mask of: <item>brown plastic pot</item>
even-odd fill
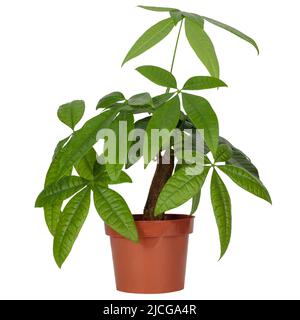
[[[189,234],[193,232],[194,218],[190,216],[171,214],[167,214],[165,220],[161,221],[141,221],[142,215],[135,215],[136,224],[140,239],[139,243],[134,243],[126,239],[118,234],[109,227],[105,225],[106,234],[110,236],[115,275],[117,290],[132,293],[149,293],[149,294],[170,292],[182,290],[184,287],[187,253]]]

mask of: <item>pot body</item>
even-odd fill
[[[170,292],[182,290],[184,286],[186,265],[189,234],[193,231],[194,217],[183,215],[167,214],[165,220],[161,221],[142,221],[139,215],[134,216],[140,240],[138,244],[126,239],[118,234],[109,227],[105,225],[106,234],[110,236],[115,275],[117,290],[132,293],[149,293],[149,294]]]

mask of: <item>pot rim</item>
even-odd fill
[[[156,238],[167,237],[186,236],[193,232],[194,220],[195,216],[180,214],[166,214],[167,219],[163,220],[156,220],[152,221],[146,220],[136,220],[143,215],[133,215],[136,225],[140,239],[145,238]],[[105,225],[105,230],[106,234],[113,238],[121,238],[126,239],[108,226]]]

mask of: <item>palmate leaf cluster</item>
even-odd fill
[[[210,104],[199,92],[203,90],[228,87],[220,78],[220,67],[213,43],[204,28],[207,22],[228,31],[251,44],[258,51],[255,41],[243,33],[225,24],[207,17],[173,8],[152,7],[140,6],[144,9],[161,13],[167,13],[169,17],[157,23],[146,31],[136,42],[129,51],[124,60],[124,64],[147,51],[164,39],[175,28],[179,28],[178,40],[183,24],[188,43],[207,70],[208,75],[194,75],[180,87],[172,72],[154,65],[146,65],[136,68],[137,72],[148,79],[154,84],[165,88],[161,95],[153,96],[147,92],[139,93],[131,97],[127,97],[119,91],[115,91],[101,98],[96,107],[98,114],[86,122],[79,130],[76,127],[84,115],[85,105],[83,101],[77,100],[61,106],[58,110],[58,118],[71,129],[70,135],[57,143],[45,181],[44,188],[36,200],[36,207],[43,208],[47,225],[54,238],[53,249],[55,260],[60,267],[69,254],[89,212],[91,197],[98,213],[105,223],[123,236],[135,242],[139,240],[133,217],[123,197],[111,188],[114,184],[131,183],[131,179],[124,170],[133,166],[138,161],[119,156],[119,164],[99,164],[94,146],[97,141],[97,134],[100,129],[107,128],[113,129],[118,136],[119,121],[127,121],[128,130],[135,128],[144,129],[148,134],[153,129],[183,130],[187,128],[195,130],[200,129],[204,130],[205,150],[204,159],[205,166],[202,173],[194,175],[187,174],[187,167],[193,168],[193,163],[178,164],[173,174],[160,194],[155,210],[155,215],[159,216],[163,213],[180,206],[190,200],[192,201],[191,215],[196,212],[200,202],[202,188],[210,174],[210,183],[211,201],[219,232],[222,258],[228,247],[231,235],[231,201],[228,190],[220,176],[224,174],[243,189],[271,203],[270,195],[260,179],[257,169],[246,155],[227,140],[220,137],[218,117]],[[144,159],[145,167],[152,161],[162,149],[167,149],[164,144],[151,149],[151,134],[149,134],[143,149],[138,156]],[[135,115],[144,115],[140,118],[136,120]]]

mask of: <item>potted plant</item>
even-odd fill
[[[92,193],[96,210],[105,223],[105,229],[111,240],[117,288],[122,291],[140,293],[159,293],[183,290],[184,284],[188,237],[193,230],[194,214],[198,207],[202,188],[211,172],[210,187],[212,205],[218,227],[222,257],[228,248],[231,234],[231,199],[220,174],[225,174],[243,189],[271,203],[270,195],[260,179],[257,169],[246,155],[227,140],[219,136],[219,124],[216,114],[207,100],[194,92],[227,86],[219,77],[219,65],[213,44],[205,30],[205,24],[210,23],[226,30],[248,42],[258,50],[255,41],[241,32],[227,25],[207,17],[171,8],[140,6],[144,9],[170,15],[166,19],[159,21],[142,35],[128,52],[123,64],[147,51],[166,37],[175,28],[179,29],[170,71],[156,66],[140,66],[136,70],[155,84],[164,88],[162,94],[154,97],[147,93],[139,93],[127,99],[123,93],[115,91],[103,97],[97,105],[97,115],[88,121],[79,129],[74,129],[84,114],[85,103],[78,100],[62,105],[58,110],[58,118],[72,129],[71,134],[57,144],[45,181],[44,188],[36,200],[36,207],[43,208],[47,225],[54,238],[53,251],[56,264],[61,267],[71,250],[89,211]],[[145,169],[150,161],[158,161],[143,214],[132,215],[123,197],[113,190],[113,185],[132,182],[125,170],[133,166],[140,159],[144,159]],[[189,44],[210,75],[193,75],[183,86],[179,86],[172,72],[183,27]],[[166,213],[190,200],[192,201],[191,213],[183,215]],[[104,141],[103,152],[97,155],[94,147],[99,138]],[[170,134],[160,135],[162,131]],[[184,145],[188,141],[189,149]]]

